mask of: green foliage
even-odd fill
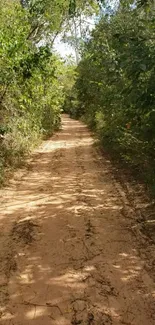
[[[134,8],[125,6],[122,5],[112,16],[103,16],[93,32],[90,40],[86,42],[83,52],[82,59],[77,69],[78,76],[73,90],[78,99],[78,105],[75,106],[75,112],[77,116],[84,116],[90,126],[96,129],[102,142],[116,153],[120,155],[123,159],[137,168],[146,175],[150,183],[150,178],[155,180],[153,170],[155,159],[155,130],[154,126],[155,120],[155,13],[151,5],[147,11],[142,5]]]
[[[51,133],[60,126],[60,119],[61,109],[64,99],[63,87],[60,78],[63,68],[63,64],[59,58],[54,54],[48,45],[36,46],[35,43],[29,40],[29,36],[32,28],[30,21],[30,12],[21,7],[17,0],[11,1],[7,0],[0,3],[0,27],[1,31],[0,38],[0,126],[0,183],[3,178],[3,174],[4,166],[16,165],[20,162],[22,157],[28,153],[41,139],[42,135],[47,135]]]
[[[63,107],[63,111],[66,113],[70,112],[70,114],[72,117],[76,117],[76,113],[74,116],[74,112],[77,98],[76,97],[76,93],[73,92],[72,89],[75,83],[76,72],[76,68],[75,63],[69,62],[71,63],[67,63],[64,67],[64,73],[62,77],[62,82],[64,86],[63,88],[65,95],[65,99]]]
[[[29,22],[31,27],[28,35],[28,39],[32,39],[32,40],[37,42],[43,39],[45,41],[50,43],[54,40],[56,35],[61,32],[68,28],[68,23],[70,19],[74,17],[79,15],[79,12],[87,12],[94,11],[97,7],[97,0],[38,0],[20,0],[22,7],[26,9],[28,14]]]

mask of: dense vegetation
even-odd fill
[[[78,74],[73,91],[74,96],[70,97],[70,112],[72,116],[79,117],[84,117],[87,122],[92,128],[96,130],[102,143],[116,155],[140,171],[141,174],[145,175],[145,179],[155,190],[155,172],[154,168],[155,158],[155,129],[154,125],[155,121],[155,11],[152,2],[146,1],[139,1],[132,6],[127,1],[121,3],[115,11],[103,15],[93,32],[90,38],[86,40],[82,51],[82,59],[79,64],[77,70]]]
[[[36,46],[36,38],[40,36],[35,32],[33,17],[29,10],[24,9],[18,1],[8,1],[0,1],[0,71],[0,132],[1,136],[0,143],[0,175],[2,180],[4,166],[13,165],[18,164],[22,156],[28,152],[39,140],[42,134],[47,134],[51,132],[58,126],[59,122],[60,110],[63,98],[61,84],[58,79],[60,72],[62,63],[52,52],[48,45]]]

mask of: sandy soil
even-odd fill
[[[0,315],[1,324],[8,325],[81,325],[155,325],[155,285],[153,279],[152,266],[147,268],[145,249],[146,239],[137,231],[136,214],[123,189],[112,174],[110,161],[99,154],[93,144],[94,141],[84,124],[64,116],[62,130],[49,140],[44,142],[33,155],[27,170],[18,171],[7,187],[1,190],[0,221],[0,260],[1,264],[0,275],[0,300],[1,304]],[[154,249],[152,241],[149,245]]]

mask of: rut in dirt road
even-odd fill
[[[1,191],[2,196],[0,210],[1,233],[0,246],[1,274],[0,283],[1,293],[0,297],[1,307],[0,316],[1,324],[8,325],[113,325],[155,325],[155,286],[152,279],[144,268],[144,261],[140,258],[137,239],[131,231],[131,219],[125,216],[123,202],[111,172],[109,161],[99,155],[93,145],[93,139],[84,124],[64,116],[62,130],[51,139],[43,144],[34,155],[27,171],[22,177],[18,177],[10,182],[10,186]]]

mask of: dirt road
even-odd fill
[[[93,145],[93,139],[85,126],[80,122],[72,120],[64,116],[62,130],[51,139],[43,143],[33,156],[26,172],[18,171],[7,188],[1,189],[0,222],[0,255],[1,269],[0,286],[1,290],[0,297],[1,306],[0,317],[1,324],[8,325],[108,325],[155,325],[155,285],[149,271],[145,267],[145,261],[140,253],[139,246],[139,240],[132,230],[134,223],[134,213],[126,201],[125,194],[121,192],[111,172],[110,162],[105,158],[101,157]],[[130,209],[130,216],[125,212]]]

